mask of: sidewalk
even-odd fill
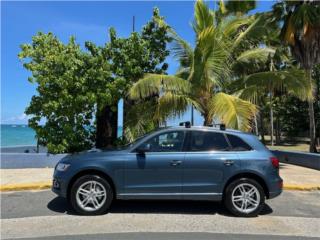
[[[51,184],[53,172],[53,168],[30,168],[28,169],[0,169],[1,177],[0,191],[32,190],[51,188]],[[320,171],[288,164],[280,164],[280,175],[284,181],[284,190],[320,190]]]

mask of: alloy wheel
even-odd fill
[[[232,198],[232,203],[235,208],[240,212],[243,213],[248,214],[256,210],[258,207],[260,203],[260,194],[258,190],[254,185],[247,183],[243,183],[238,185],[233,189],[231,196]]]
[[[79,207],[86,211],[95,211],[99,209],[103,206],[106,201],[107,197],[107,192],[104,186],[100,183],[96,181],[92,180],[90,181],[84,182],[83,184],[78,187],[76,194],[76,200]]]

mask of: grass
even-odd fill
[[[265,136],[266,144],[267,147],[272,150],[292,151],[298,151],[305,152],[309,152],[309,143],[307,139],[303,139],[303,138],[295,140],[296,141],[287,141],[283,139],[282,139],[281,143],[277,145],[271,146],[270,136]]]

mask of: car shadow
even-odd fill
[[[220,215],[234,217],[234,215],[230,214],[227,210],[222,203],[218,202],[204,201],[179,201],[165,200],[161,201],[155,200],[131,200],[129,201],[119,200],[114,201],[109,210],[109,213],[134,214],[181,214],[204,215],[213,215],[218,214]],[[66,199],[60,197],[56,197],[48,203],[47,208],[52,211],[60,213],[65,213],[71,215],[78,215],[72,208]],[[265,206],[260,215],[267,215],[273,212],[272,208],[266,203]]]

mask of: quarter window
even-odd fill
[[[193,131],[192,133],[191,131],[191,136],[190,151],[226,151],[230,148],[223,134],[214,132],[213,132],[212,132]]]
[[[169,132],[161,134],[158,135],[148,140],[144,143],[142,144],[144,148],[148,149],[148,152],[177,152],[182,150],[184,139],[184,131],[177,131],[173,132]]]
[[[232,150],[235,151],[249,151],[253,149],[246,143],[241,139],[238,137],[233,135],[227,134],[227,136],[232,147]]]

